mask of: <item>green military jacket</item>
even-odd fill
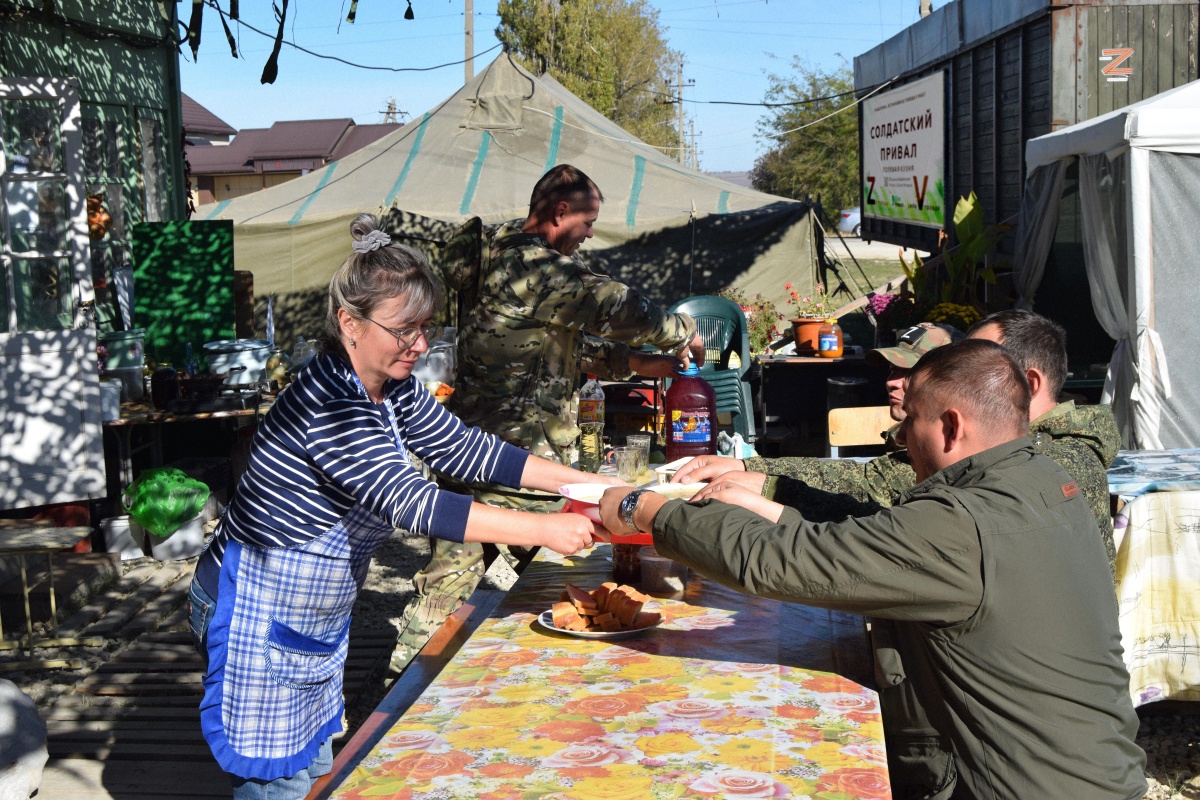
[[[757,458],[745,459],[745,469],[769,474],[762,493],[768,498],[797,509],[807,518],[818,521],[839,519],[843,516],[870,513],[873,505],[888,507],[915,483],[915,475],[905,450],[900,449],[864,463],[846,459],[825,459],[802,457],[769,459]],[[1030,434],[1035,450],[1057,461],[1074,477],[1094,516],[1111,568],[1115,568],[1115,553],[1106,470],[1116,456],[1119,446],[1119,435],[1110,405],[1075,406],[1073,400],[1056,405],[1031,423]]]
[[[448,407],[463,420],[542,457],[568,464],[578,435],[576,398],[581,371],[612,379],[629,378],[629,348],[649,344],[671,352],[681,350],[696,334],[696,324],[687,314],[674,314],[598,269],[554,251],[546,240],[509,223],[497,232],[480,275],[476,300],[464,313],[458,334],[456,386]]]
[[[1090,512],[1068,473],[1022,438],[972,456],[940,471],[874,515],[815,524],[787,508],[777,525],[744,509],[709,500],[695,505],[671,500],[657,513],[653,526],[655,549],[723,584],[752,594],[873,616],[872,638],[894,798],[1021,800],[1052,798],[1127,800],[1145,793],[1144,755],[1133,741],[1139,724],[1128,694],[1128,675],[1122,661],[1116,602]]]

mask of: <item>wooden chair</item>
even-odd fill
[[[833,458],[839,458],[839,448],[854,446],[872,445],[879,446],[881,453],[884,444],[880,434],[894,424],[890,414],[890,406],[883,406],[851,407],[831,409],[828,413],[828,439],[827,456]]]

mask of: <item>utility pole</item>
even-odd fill
[[[686,163],[686,152],[684,126],[683,91],[685,87],[694,85],[694,80],[688,80],[685,85],[683,78],[683,65],[682,61],[678,63],[677,74],[677,82],[674,88],[677,90],[676,101],[678,103],[677,118],[678,155],[677,160],[681,163]]]
[[[474,36],[473,31],[473,0],[465,0],[464,19],[464,85],[470,82],[473,77]]]

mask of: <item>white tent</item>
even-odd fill
[[[1113,403],[1125,446],[1146,449],[1200,447],[1200,294],[1195,266],[1200,255],[1200,80],[1087,121],[1029,141],[1026,146],[1027,178],[1019,228],[1015,278],[1022,304],[1028,304],[1040,283],[1057,224],[1064,169],[1078,158],[1085,263],[1093,311],[1102,328],[1116,341],[1102,400]]]
[[[321,293],[338,264],[349,254],[349,222],[362,211],[388,214],[388,229],[415,244],[435,249],[459,223],[477,215],[487,226],[525,217],[532,186],[555,163],[572,163],[594,179],[606,197],[593,239],[584,245],[584,256],[665,304],[730,285],[772,298],[784,309],[785,282],[805,290],[815,282],[821,233],[809,205],[762,193],[686,168],[671,156],[640,142],[547,76],[535,77],[502,55],[450,98],[385,138],[306,176],[263,191],[199,208],[194,218],[233,220],[236,269],[253,272],[255,296],[278,295],[274,314],[286,337],[303,308],[323,308]],[[315,332],[309,318],[298,332]]]

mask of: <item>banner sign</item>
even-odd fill
[[[886,219],[939,228],[944,227],[945,108],[944,103],[945,72],[939,72],[893,90],[871,97],[863,103],[862,157],[863,177],[863,216]]]

